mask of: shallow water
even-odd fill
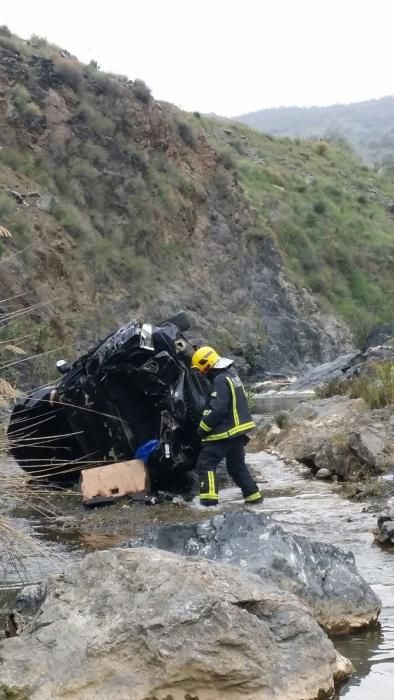
[[[248,461],[264,491],[265,497],[264,505],[255,507],[269,514],[289,531],[353,550],[359,570],[382,600],[381,626],[343,638],[335,638],[334,642],[339,651],[353,662],[356,671],[351,680],[340,689],[336,697],[351,700],[394,700],[394,550],[384,550],[373,543],[373,531],[377,516],[367,511],[365,504],[347,501],[339,485],[309,479],[309,470],[300,466],[287,465],[277,458],[266,453],[248,454]],[[66,560],[81,555],[82,551],[115,546],[123,539],[140,535],[144,529],[156,526],[164,522],[187,521],[206,516],[208,512],[192,507],[169,504],[148,508],[139,504],[118,512],[114,507],[101,509],[99,518],[91,516],[92,530],[86,529],[86,521],[82,532],[73,529],[62,531],[60,527],[46,528],[36,513],[20,512],[24,516],[13,520],[26,533],[35,532],[50,554],[56,553],[56,557],[38,553],[23,560],[23,580],[38,580],[51,571],[61,568]],[[212,510],[216,512],[244,507],[237,488],[224,488],[221,492],[221,506]],[[0,608],[6,609],[15,593],[0,594]],[[7,582],[18,586],[20,573],[9,570]],[[114,531],[113,524],[121,514],[122,521]]]
[[[321,481],[306,479],[310,472],[300,466],[289,466],[269,455],[256,454],[248,456],[256,474],[261,474],[266,498],[263,511],[268,512],[289,531],[340,546],[345,549],[353,551],[359,571],[371,585],[382,601],[383,607],[380,619],[380,627],[355,634],[345,638],[336,637],[333,641],[337,649],[354,663],[355,672],[350,680],[340,690],[337,697],[349,700],[393,700],[394,696],[394,550],[386,550],[373,543],[373,532],[376,522],[376,516],[366,510],[365,504],[352,502],[343,497],[341,487]]]

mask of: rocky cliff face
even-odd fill
[[[13,236],[0,241],[1,264],[0,299],[16,298],[11,309],[34,306],[28,317],[18,317],[6,334],[34,336],[29,348],[42,351],[59,344],[66,345],[78,338],[85,347],[133,315],[158,321],[183,307],[192,317],[196,338],[215,342],[222,353],[233,352],[242,358],[246,369],[291,370],[300,366],[327,361],[352,345],[351,333],[333,308],[296,274],[275,230],[279,215],[274,199],[283,186],[261,183],[263,194],[272,197],[263,210],[270,213],[271,229],[264,220],[241,176],[242,167],[232,158],[225,127],[180,112],[170,105],[155,102],[142,82],[104,74],[94,65],[83,66],[66,53],[37,39],[29,44],[5,35],[0,36],[0,222]],[[242,156],[259,168],[260,157],[249,143]],[[4,302],[2,312],[9,313],[9,302]],[[73,345],[69,352],[72,357],[78,348]]]

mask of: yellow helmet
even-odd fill
[[[195,351],[192,357],[192,368],[200,370],[201,372],[205,372],[212,368],[217,362],[221,359],[219,355],[212,347],[208,346],[204,346]]]

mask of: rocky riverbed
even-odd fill
[[[293,682],[276,690],[278,699],[316,697],[318,688],[329,694],[335,681],[349,670],[315,621],[328,622],[338,601],[359,610],[358,623],[367,624],[377,616],[376,594],[383,600],[382,629],[375,625],[344,638],[334,637],[334,647],[353,662],[355,671],[349,685],[342,686],[341,697],[357,700],[365,698],[361,689],[373,679],[381,700],[391,700],[389,677],[393,654],[394,587],[392,555],[373,545],[374,513],[366,511],[364,504],[347,502],[340,485],[308,479],[309,471],[300,465],[288,465],[264,452],[248,456],[252,467],[266,493],[266,502],[256,511],[246,512],[237,489],[227,485],[222,490],[221,506],[214,510],[214,525],[209,512],[181,503],[148,508],[140,504],[112,507],[83,514],[75,502],[68,519],[53,521],[50,530],[38,529],[51,544],[76,561],[63,575],[53,577],[46,600],[34,626],[15,639],[4,642],[0,655],[6,660],[7,683],[20,683],[20,668],[30,666],[24,675],[24,682],[47,684],[47,696],[31,691],[25,698],[55,698],[69,663],[68,698],[100,697],[96,686],[88,683],[95,668],[108,696],[105,680],[119,673],[118,697],[162,697],[147,688],[148,667],[163,669],[156,682],[166,688],[163,697],[174,696],[184,686],[182,697],[210,698],[211,688],[198,686],[198,669],[205,669],[216,697],[269,697],[261,673],[269,684],[268,661],[276,663],[278,650],[292,652],[293,632],[303,664],[298,665],[284,654]],[[121,662],[135,656],[135,650],[126,630],[135,629],[139,620],[139,654],[149,640],[149,654],[141,660],[142,677],[140,695],[128,695],[131,681]],[[139,607],[134,588],[135,573],[126,575],[128,567],[141,570],[135,583],[144,589],[143,579],[159,601],[140,617],[133,602]],[[130,543],[140,546],[131,553],[123,548],[89,556],[80,562],[82,548]],[[200,649],[214,650],[224,669],[232,668],[233,685],[215,672]],[[165,670],[172,651],[186,645],[186,635],[194,643],[170,669]],[[57,638],[53,659],[66,659],[63,664],[50,662],[42,642]],[[354,551],[358,569],[374,590],[362,583],[351,556],[342,554],[331,545]],[[270,636],[271,651],[262,667],[261,640]],[[76,668],[69,653],[75,639],[82,662]],[[151,578],[142,562],[154,554],[157,558]],[[176,552],[165,553],[162,538],[176,542]],[[31,649],[41,648],[38,667],[31,665]],[[215,611],[211,643],[206,637],[211,611]],[[245,636],[235,637],[241,618]],[[91,649],[91,655],[81,671],[86,648]],[[373,663],[384,654],[389,657],[384,665]],[[317,671],[308,662],[311,646]],[[250,674],[250,689],[242,670],[245,666]],[[308,539],[324,541],[317,550]],[[224,626],[219,640],[219,625],[226,619],[230,627]],[[168,648],[164,645],[164,630],[169,629]],[[344,619],[343,609],[337,608],[337,619]],[[171,609],[183,614],[171,620]],[[184,680],[192,677],[195,691]],[[258,649],[254,651],[253,640],[260,640]],[[17,684],[14,692],[26,692]],[[348,621],[353,616],[347,607]],[[20,521],[26,526],[30,519]]]
[[[1,671],[0,697],[38,700],[108,698],[144,700],[236,700],[247,697],[259,700],[311,700],[335,695],[350,700],[391,700],[394,664],[394,505],[386,497],[393,492],[394,422],[392,406],[372,410],[362,398],[337,395],[323,397],[328,381],[336,388],[345,380],[371,370],[378,351],[374,349],[313,370],[310,377],[288,383],[281,378],[259,388],[255,409],[273,412],[261,420],[248,460],[267,497],[262,507],[245,508],[238,490],[221,474],[221,505],[208,511],[179,499],[149,509],[141,503],[120,503],[113,507],[85,512],[76,491],[44,494],[52,515],[47,519],[37,516],[44,495],[32,495],[31,506],[15,509],[15,504],[8,504],[17,527],[46,543],[48,557],[34,552],[23,558],[22,578],[40,581],[17,595],[9,589],[5,610],[10,638],[0,644]],[[2,567],[15,590],[22,571],[11,577],[8,563]],[[348,500],[347,495],[369,497],[367,501]],[[393,352],[385,347],[383,360]]]

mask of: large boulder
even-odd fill
[[[241,512],[230,512],[190,525],[169,525],[158,528],[145,538],[143,544],[185,555],[197,555],[204,558],[234,564],[249,572],[257,574],[265,581],[270,581],[284,590],[295,594],[309,605],[316,619],[324,628],[332,633],[344,633],[356,628],[365,627],[376,621],[381,607],[379,599],[357,571],[353,554],[345,552],[334,546],[287,533],[267,515],[259,513]]]
[[[314,620],[307,607],[296,597],[236,567],[183,557],[157,550],[141,548],[106,551],[89,555],[49,580],[45,600],[33,622],[20,636],[3,642],[0,647],[0,697],[28,700],[186,700],[304,700],[331,696],[335,680],[345,678],[351,671],[351,664],[336,652],[332,643]]]

